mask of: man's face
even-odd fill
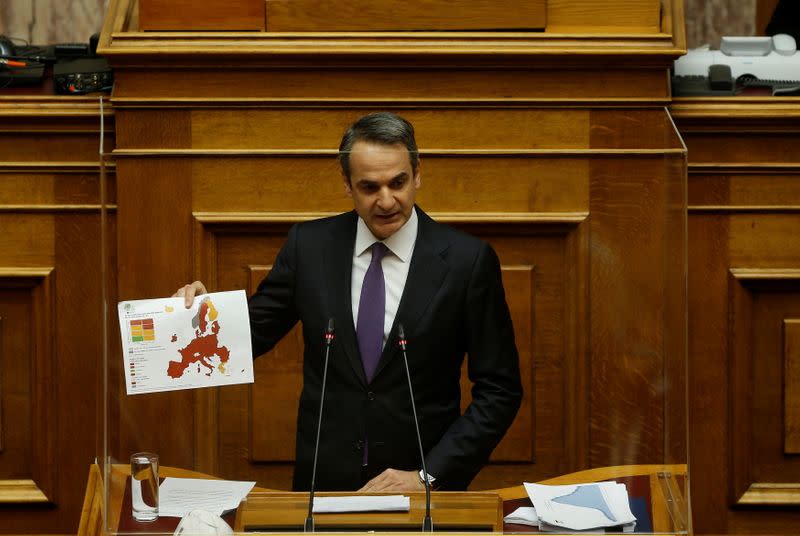
[[[401,228],[410,217],[415,201],[415,194],[421,183],[418,163],[416,173],[412,169],[409,152],[402,143],[387,145],[359,140],[353,144],[349,160],[351,173],[350,181],[345,176],[344,183],[346,192],[353,199],[355,210],[376,238],[384,240]]]

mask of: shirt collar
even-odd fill
[[[403,262],[408,262],[412,255],[417,235],[418,225],[418,218],[415,207],[412,207],[411,215],[406,223],[397,231],[383,241],[389,250]],[[358,217],[357,232],[354,252],[356,256],[359,256],[367,251],[376,242],[381,241],[373,235],[362,218]]]

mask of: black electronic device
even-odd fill
[[[0,57],[11,57],[15,55],[15,47],[12,41],[5,36],[0,35]]]
[[[83,94],[95,92],[110,91],[113,83],[113,75],[105,58],[83,58],[67,61],[60,61],[54,65],[53,70],[54,85],[56,93],[63,94]]]
[[[17,67],[5,69],[0,68],[0,89],[19,87],[29,87],[41,85],[44,79],[45,73],[45,65],[38,63],[31,63],[24,67]]]
[[[722,64],[715,64],[710,66],[708,72],[709,86],[712,91],[728,91],[732,92],[734,89],[734,83],[730,66]]]
[[[54,52],[56,56],[60,58],[75,57],[88,57],[90,48],[88,43],[61,43],[54,45]]]

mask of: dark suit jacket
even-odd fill
[[[393,327],[371,385],[366,382],[358,348],[351,307],[351,271],[357,219],[355,212],[294,225],[270,272],[249,302],[254,356],[270,350],[300,319],[305,342],[304,383],[299,403],[294,488],[300,490],[309,488],[323,373],[324,353],[323,335],[329,317],[335,320],[336,336],[330,358],[317,475],[317,489],[350,490],[360,488],[363,439],[368,438],[370,468],[420,469],[420,465],[404,363],[398,347],[397,324],[402,322],[408,342],[408,356],[428,471],[444,489],[465,489],[483,465],[514,419],[522,397],[517,350],[496,254],[487,243],[434,221],[418,208],[418,234],[405,287]],[[471,403],[462,415],[460,408],[460,371],[465,354],[469,354],[468,373],[473,385]]]

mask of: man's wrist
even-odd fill
[[[432,489],[436,489],[437,485],[436,484],[436,478],[428,473],[427,475],[427,480]],[[421,468],[418,472],[418,478],[421,485],[425,486],[425,473]]]

